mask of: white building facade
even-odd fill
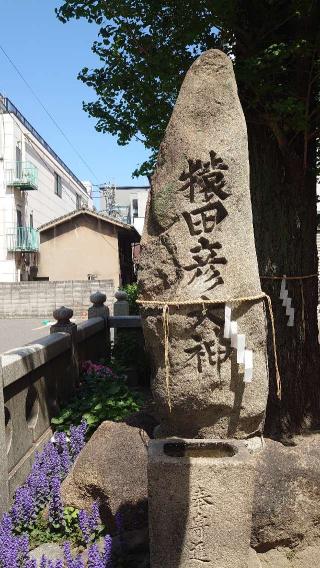
[[[100,210],[107,213],[109,215],[114,216],[120,220],[133,226],[141,236],[143,229],[147,204],[150,187],[148,186],[120,186],[118,187],[112,184],[100,187],[101,194],[100,203]]]
[[[92,200],[88,190],[88,185],[81,182],[23,116],[9,99],[0,95],[0,282],[11,282],[32,279],[37,276],[37,270],[39,247],[39,236],[37,228],[47,222],[83,206],[92,207]]]

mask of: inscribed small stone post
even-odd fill
[[[268,377],[266,351],[266,320],[256,257],[249,185],[249,167],[246,124],[238,96],[232,62],[223,52],[211,50],[204,53],[193,63],[184,80],[160,149],[156,169],[152,179],[151,192],[143,236],[139,275],[140,299],[162,304],[142,307],[141,311],[147,348],[153,360],[153,394],[162,418],[159,435],[176,435],[188,438],[246,438],[262,431],[268,392]],[[253,355],[252,383],[244,383],[243,366],[237,364],[236,334],[231,342],[228,335],[230,325],[239,335],[245,335],[245,346]],[[181,302],[179,307],[169,306],[167,365],[165,364],[164,325],[162,313],[163,302]],[[225,304],[232,308],[232,323],[225,321]],[[241,301],[235,305],[231,300],[259,296],[256,300]],[[202,300],[220,303],[202,305]]]
[[[243,441],[225,441],[168,439],[170,440],[150,440],[149,445],[148,474],[151,563],[152,568],[197,568],[201,566],[208,568],[247,568],[251,530],[252,497],[254,488],[255,461],[246,448]]]

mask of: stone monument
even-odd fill
[[[153,362],[154,374],[152,388],[162,419],[160,435],[178,435],[186,437],[221,438],[247,438],[262,431],[268,391],[265,306],[261,291],[254,240],[249,183],[249,168],[246,124],[238,96],[231,60],[219,50],[209,50],[196,60],[186,75],[160,148],[156,170],[153,176],[142,245],[139,279],[142,300],[155,303],[141,305],[145,338]],[[162,309],[165,302],[169,305],[167,364],[164,357],[165,335]],[[230,302],[239,298],[258,298],[250,301]]]
[[[144,233],[139,274],[141,294],[140,299],[145,339],[153,364],[152,389],[162,421],[157,434],[158,440],[150,441],[148,467],[151,563],[152,568],[195,568],[204,565],[210,568],[248,568],[255,459],[249,452],[243,439],[262,433],[268,390],[265,305],[260,283],[254,241],[249,183],[249,168],[246,125],[239,99],[231,60],[220,51],[210,50],[199,57],[187,73],[160,148],[156,170],[153,176]]]

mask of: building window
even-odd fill
[[[62,198],[62,180],[60,175],[55,172],[54,174],[55,178],[55,194],[61,198]]]
[[[81,209],[82,203],[81,196],[78,194],[76,194],[76,208],[77,210]]]
[[[133,199],[132,202],[132,217],[134,218],[138,217],[138,199]]]
[[[22,225],[22,213],[20,209],[18,209],[16,210],[17,220],[17,227],[21,227]]]
[[[31,213],[30,216],[30,226],[29,224],[30,228],[33,228],[33,213]]]

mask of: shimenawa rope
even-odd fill
[[[256,295],[221,300],[205,300],[201,299],[189,300],[184,301],[180,300],[161,301],[157,300],[138,300],[137,303],[146,307],[163,307],[162,316],[163,320],[164,342],[164,357],[167,393],[169,410],[171,412],[170,377],[169,346],[169,310],[170,306],[178,307],[192,305],[208,305],[231,304],[237,304],[242,302],[259,300],[260,299],[266,299],[268,306],[272,329],[272,334],[274,355],[277,391],[277,396],[281,401],[281,381],[278,363],[275,334],[275,326],[273,313],[271,299],[268,295],[263,292]]]

